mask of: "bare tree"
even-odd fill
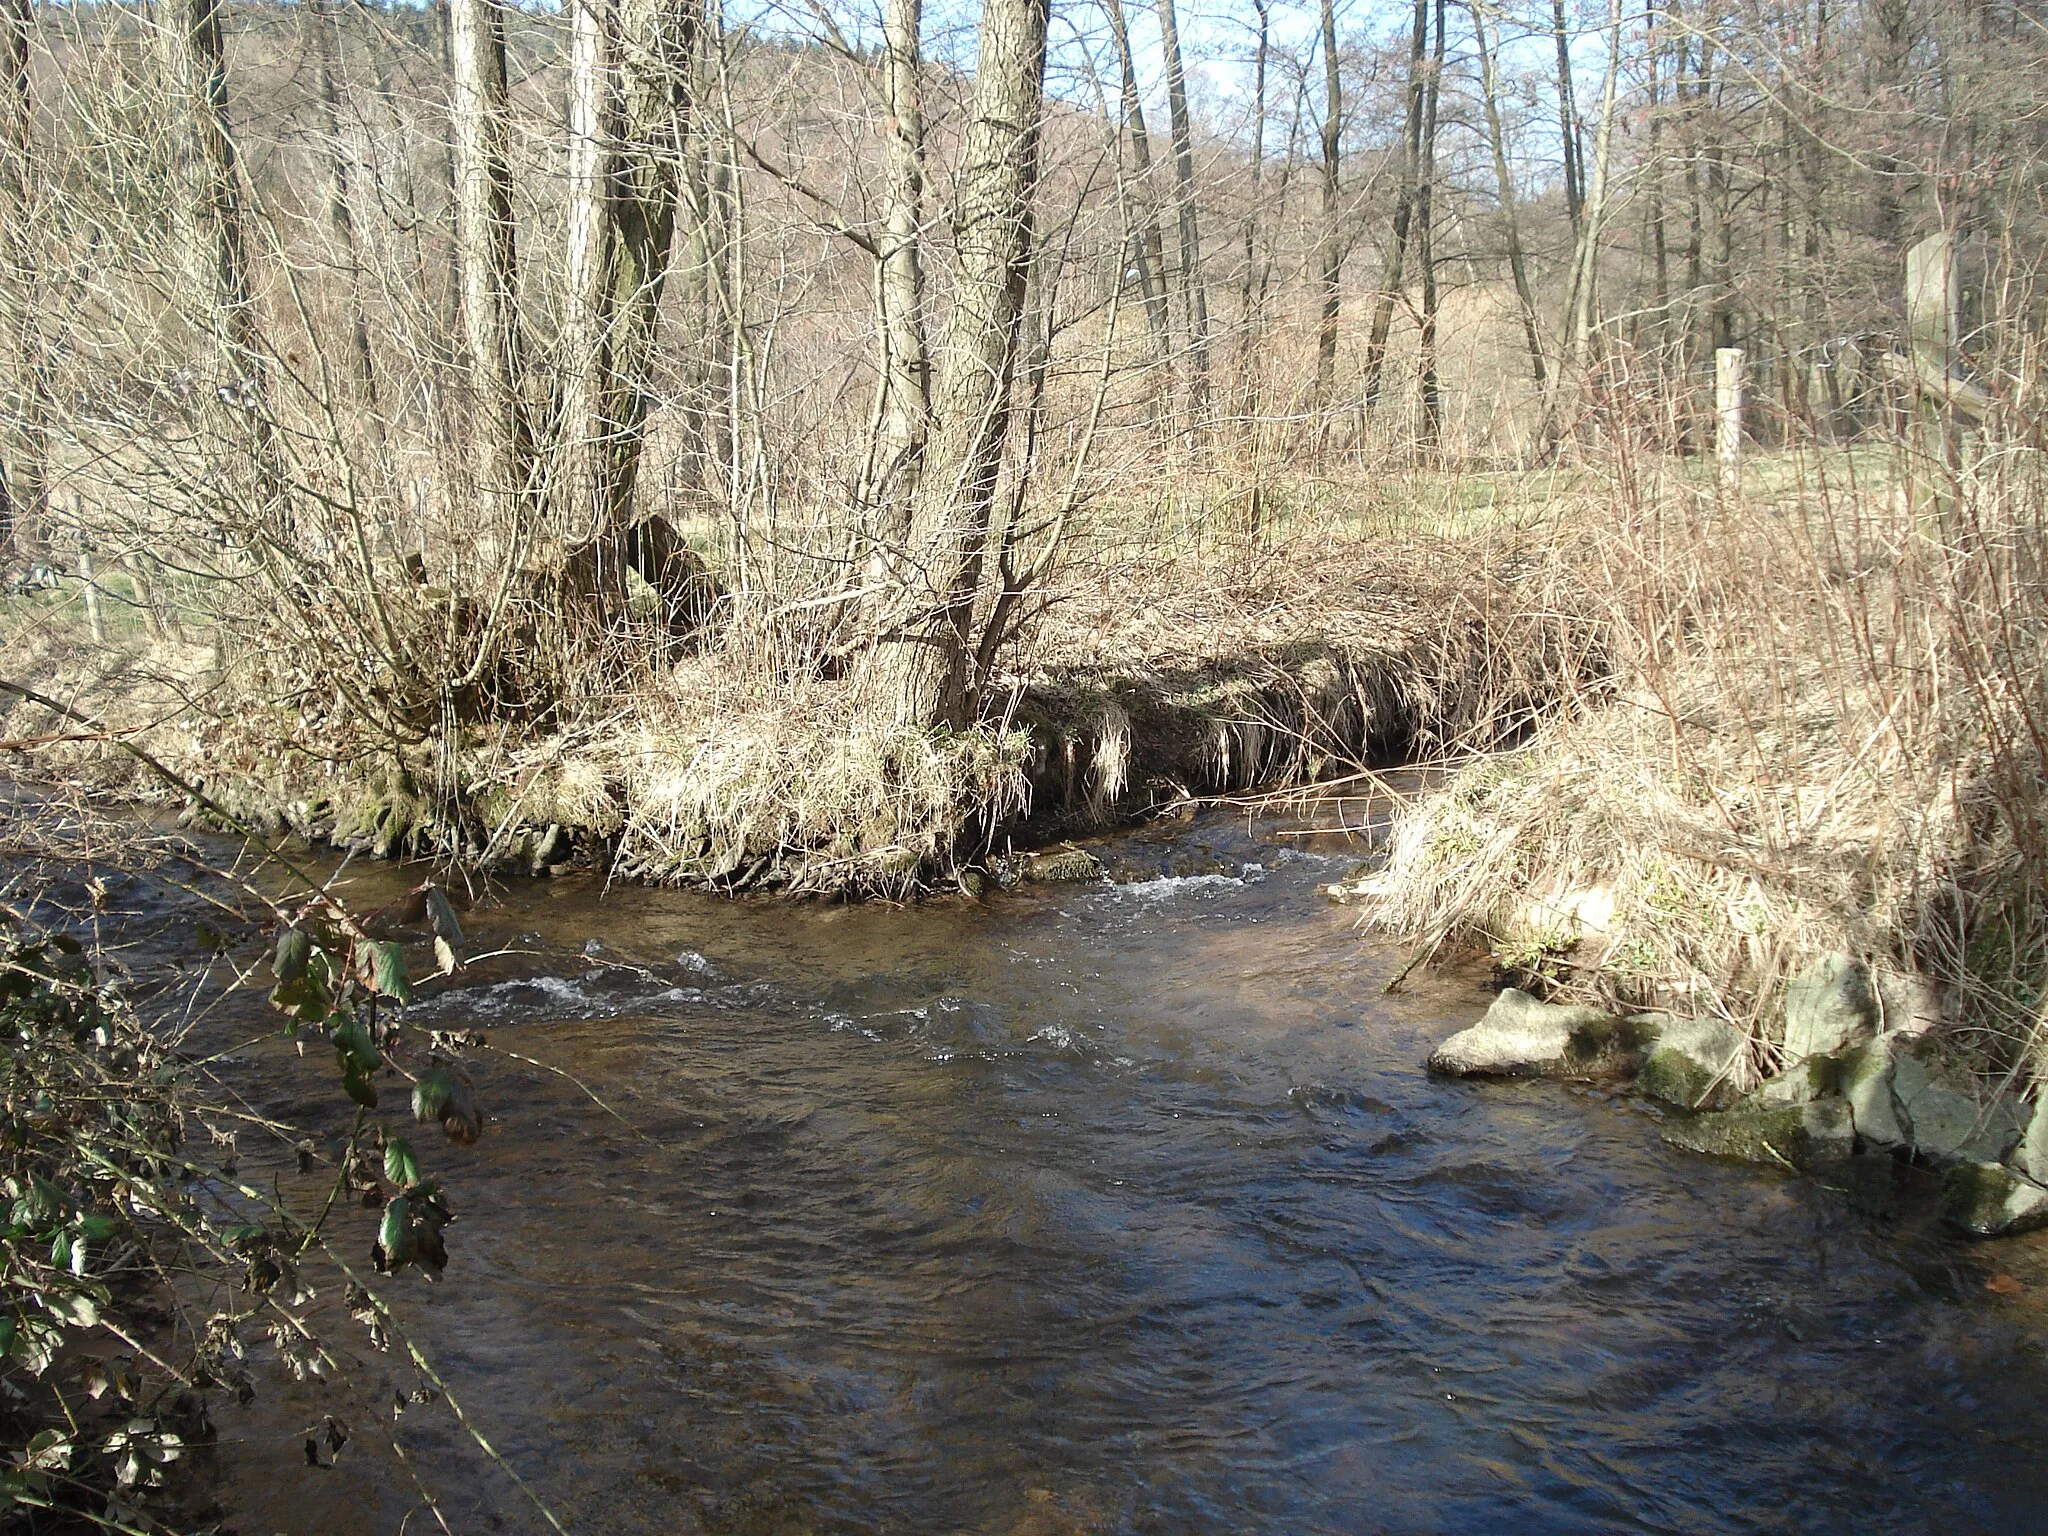
[[[1433,455],[1441,446],[1441,395],[1438,371],[1437,332],[1439,302],[1434,236],[1437,179],[1437,129],[1446,56],[1446,0],[1435,0],[1433,57],[1427,79],[1416,197],[1416,238],[1422,288],[1418,344],[1418,366],[1421,413],[1421,444]]]
[[[344,129],[341,84],[339,80],[340,50],[335,21],[325,0],[302,0],[302,24],[315,66],[314,89],[322,133],[321,155],[326,165],[326,215],[333,246],[333,257],[346,290],[350,353],[357,395],[373,442],[380,436],[377,377],[370,335],[370,321],[362,290],[362,260],[353,211],[353,156],[349,137]]]
[[[915,504],[909,541],[908,618],[879,648],[875,669],[896,721],[913,724],[966,724],[975,710],[968,693],[975,605],[995,486],[1010,415],[1012,375],[1017,358],[1032,245],[1032,203],[1038,175],[1049,0],[984,0],[974,94],[957,178],[954,304],[940,363],[934,435]]]
[[[1367,344],[1365,364],[1364,405],[1369,413],[1378,402],[1394,309],[1402,291],[1421,151],[1430,21],[1429,0],[1415,0],[1407,86],[1407,108],[1398,188],[1384,270]]]
[[[517,302],[518,256],[510,159],[506,59],[502,12],[498,0],[449,0],[454,160],[463,324],[468,351],[477,491],[488,511],[492,535],[508,541],[506,561],[513,566],[532,533],[526,511],[539,491],[534,424],[526,397],[524,348]]]
[[[1321,173],[1322,221],[1320,263],[1321,301],[1317,338],[1316,397],[1319,407],[1327,404],[1334,378],[1341,308],[1340,279],[1344,253],[1340,214],[1340,161],[1344,106],[1334,0],[1320,0],[1320,17],[1325,89],[1321,144]]]
[[[39,554],[47,522],[49,406],[47,372],[38,319],[38,266],[31,223],[32,190],[35,186],[33,106],[30,69],[34,16],[31,0],[5,0],[0,5],[0,133],[0,230],[4,230],[6,272],[0,274],[0,327],[4,327],[4,414],[8,429],[0,460],[0,558]]]
[[[251,450],[252,490],[262,522],[269,523],[278,515],[283,481],[268,399],[268,370],[250,276],[238,156],[228,117],[227,77],[220,0],[162,0],[156,15],[157,52],[168,93],[178,119],[173,141],[173,203],[184,261],[185,303],[206,337],[208,384],[239,424]]]
[[[1182,326],[1189,350],[1189,430],[1192,437],[1200,437],[1207,408],[1209,357],[1207,296],[1201,269],[1200,238],[1195,195],[1191,119],[1174,0],[1156,0],[1165,62],[1174,167],[1178,236],[1177,284]]]
[[[629,566],[663,591],[670,548],[650,546],[660,530],[635,531],[634,507],[649,400],[650,357],[661,296],[669,273],[690,110],[691,67],[698,16],[688,0],[580,0],[575,18],[571,82],[570,206],[560,464],[554,481],[565,507],[564,534],[592,560],[595,593],[607,607],[623,603]]]
[[[887,0],[884,18],[883,90],[885,111],[886,211],[877,262],[877,287],[883,360],[878,383],[880,432],[868,496],[883,512],[879,537],[898,542],[909,532],[910,507],[931,425],[930,366],[926,337],[923,255],[925,141],[922,102],[922,0]]]
[[[1507,154],[1506,141],[1500,112],[1495,55],[1488,38],[1482,0],[1468,0],[1480,68],[1481,95],[1495,177],[1507,257],[1535,385],[1540,396],[1545,386],[1546,366],[1539,334],[1537,311],[1521,235],[1518,202]]]
[[[1170,357],[1170,323],[1168,317],[1163,241],[1151,195],[1152,151],[1142,107],[1127,23],[1120,0],[1105,0],[1119,66],[1121,115],[1131,138],[1134,175],[1137,187],[1135,228],[1131,238],[1131,261],[1137,272],[1147,320],[1159,359]]]

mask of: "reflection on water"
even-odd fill
[[[414,1012],[436,1028],[468,1028],[589,1083],[630,1127],[556,1076],[487,1049],[476,1064],[495,1118],[477,1149],[434,1148],[460,1211],[444,1283],[391,1282],[404,1317],[488,1439],[574,1531],[1233,1532],[1543,1530],[2020,1530],[2048,1528],[2042,1246],[1959,1249],[1915,1217],[1881,1227],[1813,1184],[1668,1153],[1649,1112],[1558,1085],[1442,1083],[1419,1069],[1429,1046],[1483,1005],[1470,977],[1380,995],[1403,956],[1361,941],[1314,889],[1345,869],[1292,838],[1214,824],[1125,846],[1142,881],[908,910],[729,902],[560,881],[519,888],[472,935],[534,953],[491,963]],[[360,1415],[336,1467],[308,1468],[300,1443],[324,1399],[283,1387],[221,1412],[231,1525],[250,1532],[430,1530],[421,1485],[456,1530],[541,1530],[539,1516],[433,1404],[389,1408],[417,1379],[337,1317],[329,1342],[352,1355]],[[307,1103],[308,1076],[259,1058],[243,1086],[280,1108]],[[1159,876],[1200,839],[1220,867]],[[1986,1291],[1993,1266],[2019,1277],[2019,1295]]]

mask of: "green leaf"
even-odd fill
[[[402,945],[395,941],[370,941],[365,947],[366,963],[363,980],[372,990],[401,1004],[409,1003],[412,996]]]
[[[296,929],[288,929],[280,937],[272,963],[273,975],[282,983],[305,977],[312,948],[311,937],[304,932]]]
[[[104,1242],[120,1230],[120,1221],[115,1217],[98,1214],[80,1216],[73,1225],[79,1236],[89,1241]]]
[[[435,1067],[422,1074],[414,1086],[412,1100],[415,1119],[423,1124],[439,1121],[446,1112],[454,1094],[454,1080],[444,1068]]]
[[[389,1273],[411,1262],[418,1255],[413,1223],[411,1196],[400,1195],[388,1202],[385,1208],[376,1244],[373,1250],[373,1260],[380,1271]]]
[[[453,908],[446,895],[439,887],[429,886],[426,893],[426,915],[429,929],[436,938],[445,940],[451,947],[464,944],[464,934]]]
[[[410,1143],[401,1137],[392,1136],[387,1139],[384,1156],[384,1168],[387,1179],[405,1190],[421,1184],[421,1173],[416,1155]]]
[[[364,1024],[358,1018],[348,1017],[334,1027],[333,1042],[344,1066],[352,1065],[364,1073],[372,1071],[381,1064],[381,1058]]]
[[[344,1062],[343,1070],[343,1083],[345,1092],[351,1100],[363,1108],[372,1109],[377,1107],[379,1100],[377,1089],[369,1073],[351,1059]]]

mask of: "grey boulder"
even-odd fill
[[[1997,1163],[1968,1161],[1955,1164],[1944,1173],[1941,1201],[1943,1219],[1965,1232],[1978,1237],[2010,1235],[2048,1226],[2048,1191]]]
[[[1648,1096],[1687,1110],[1723,1110],[1738,1102],[1746,1068],[1747,1035],[1720,1020],[1679,1018],[1662,1013],[1638,1016],[1625,1022],[1649,1040],[1636,1081],[1638,1089]]]
[[[1429,1058],[1429,1070],[1456,1076],[1537,1077],[1585,1076],[1624,1069],[1633,1059],[1633,1047],[1641,1038],[1629,1023],[1593,1007],[1546,1004],[1520,989],[1510,988],[1500,992],[1480,1022],[1444,1041]]]
[[[2019,1144],[2023,1129],[2017,1104],[2005,1094],[1986,1100],[1970,1089],[1930,1069],[1920,1058],[1903,1051],[1894,1052],[1890,1087],[1908,1143],[1915,1153],[1934,1161],[1999,1162]]]
[[[1854,1130],[1847,1101],[1835,1097],[1777,1110],[1739,1110],[1698,1116],[1667,1129],[1665,1141],[1686,1149],[1714,1156],[1807,1168],[1835,1163],[1849,1157],[1854,1151]]]
[[[2012,1165],[2035,1183],[2048,1186],[2048,1103],[2038,1102],[2032,1106],[2027,1131],[2009,1157]]]
[[[1868,968],[1857,958],[1840,952],[1822,956],[1802,970],[1788,985],[1784,1005],[1784,1050],[1793,1064],[1811,1057],[1830,1056],[1876,1032],[1878,1009]]]

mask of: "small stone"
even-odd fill
[[[1628,1023],[1593,1007],[1546,1004],[1518,988],[1503,989],[1479,1023],[1450,1037],[1429,1057],[1430,1070],[1460,1076],[1582,1076],[1623,1069],[1632,1058],[1632,1047],[1643,1039]]]
[[[1854,1153],[1854,1130],[1849,1108],[1844,1099],[1821,1099],[1805,1105],[1770,1111],[1741,1110],[1697,1116],[1666,1131],[1665,1140],[1673,1145],[1710,1155],[1747,1161],[1787,1164],[1800,1168],[1839,1162]]]
[[[1720,1020],[1683,1018],[1657,1012],[1626,1021],[1652,1039],[1637,1077],[1637,1088],[1650,1097],[1690,1110],[1724,1110],[1739,1099],[1748,1041],[1745,1033]]]
[[[1910,1139],[1901,1119],[1894,1094],[1894,1062],[1890,1037],[1879,1037],[1847,1053],[1840,1062],[1840,1089],[1849,1103],[1857,1134],[1873,1145],[1888,1148],[1907,1145]]]
[[[2048,1226],[2048,1191],[1996,1163],[1965,1161],[1952,1166],[1944,1173],[1941,1198],[1942,1218],[1970,1235],[1981,1237],[2009,1235]]]
[[[1867,967],[1853,956],[1833,952],[1808,965],[1788,986],[1784,1006],[1786,1055],[1792,1062],[1833,1054],[1875,1032],[1877,1010]]]

